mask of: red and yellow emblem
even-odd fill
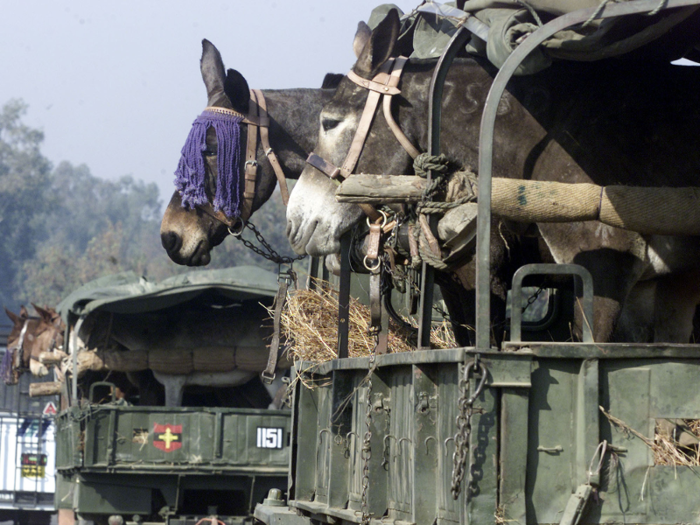
[[[161,425],[154,422],[154,439],[153,443],[155,447],[165,452],[172,452],[181,448],[182,446],[182,425],[173,425],[169,424]]]

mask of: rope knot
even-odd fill
[[[427,177],[428,170],[429,171],[437,172],[442,175],[447,174],[449,162],[447,158],[444,154],[437,155],[437,156],[426,153],[422,153],[414,159],[413,167],[415,174],[423,178]]]

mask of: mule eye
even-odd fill
[[[339,120],[324,118],[321,123],[322,125],[323,130],[326,132],[338,126],[341,121]]]

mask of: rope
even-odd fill
[[[445,175],[448,173],[449,166],[449,162],[446,156],[442,154],[436,156],[425,153],[421,153],[414,161],[413,167],[415,174],[423,178],[427,178],[428,172],[432,173],[431,183],[427,185],[423,193],[423,201],[427,200],[432,197],[444,180]]]
[[[416,175],[426,178],[429,172],[432,174],[431,181],[424,190],[421,202],[416,205],[415,211],[418,216],[422,215],[443,214],[447,211],[466,203],[474,201],[476,197],[475,193],[449,202],[440,202],[431,200],[440,187],[444,185],[446,176],[450,173],[449,159],[443,154],[439,155],[431,155],[423,152],[414,161],[413,168]],[[424,262],[438,270],[445,271],[450,270],[450,266],[445,263],[441,258],[432,252],[425,234],[416,221],[416,225],[413,229],[413,233],[418,249],[418,253],[411,262],[412,268],[417,268]]]
[[[542,21],[538,15],[537,11],[527,2],[523,0],[516,0],[516,1],[527,9],[539,27],[543,25]]]

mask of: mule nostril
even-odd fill
[[[161,234],[161,241],[163,246],[167,252],[175,252],[179,250],[182,244],[182,238],[176,233],[171,231],[169,232],[165,232]]]

